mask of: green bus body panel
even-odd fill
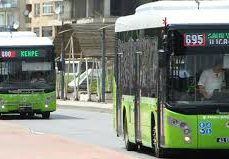
[[[151,132],[151,118],[153,112],[155,118],[156,118],[156,114],[155,114],[157,107],[157,99],[153,98],[143,97],[141,97],[140,101],[141,123],[142,142],[143,145],[148,147],[152,147]],[[134,96],[123,95],[123,100],[122,104],[123,106],[123,110],[125,109],[126,110],[126,114],[128,125],[128,129],[129,141],[133,143],[135,143],[136,142],[135,137],[135,128],[134,109]]]
[[[185,115],[173,112],[169,110],[164,108],[163,110],[164,112],[164,118],[163,116],[164,122],[164,127],[165,145],[163,145],[167,148],[181,148],[196,149],[197,147],[197,133],[196,135],[197,129],[197,116],[195,115]],[[180,121],[185,122],[191,130],[191,134],[192,142],[190,143],[186,143],[184,139],[185,135],[184,134],[184,130],[181,128],[177,126],[172,126],[174,125],[169,124],[169,118],[173,118]]]
[[[221,143],[217,142],[217,138],[225,138],[229,140],[229,114],[221,115],[187,115],[174,112],[164,108],[163,111],[163,126],[164,134],[162,147],[167,148],[190,149],[229,149],[229,142]],[[151,134],[151,120],[152,114],[154,115],[155,123],[157,123],[157,98],[141,97],[140,101],[141,125],[142,144],[148,147],[152,147]],[[126,110],[127,123],[128,129],[129,141],[136,144],[135,136],[134,103],[134,96],[130,95],[122,95],[122,110]],[[169,121],[169,118],[172,118],[182,122],[186,123],[191,132],[189,136],[191,137],[191,142],[187,142],[183,139],[185,138],[184,129],[176,125],[172,125]],[[115,98],[114,101],[114,120],[116,117],[116,109]],[[114,125],[117,124],[115,119],[114,121]],[[113,93],[117,92],[113,89]],[[115,82],[112,83],[115,85]]]
[[[124,95],[121,97],[123,98],[122,105],[123,108],[121,109],[124,110],[125,108],[126,112],[127,122],[128,126],[127,124],[128,129],[129,141],[133,143],[136,143],[135,138],[135,128],[134,121],[135,123],[134,116],[134,98],[135,98],[134,96]]]
[[[217,142],[217,138],[229,138],[229,115],[185,115],[173,112],[166,109],[164,109],[164,123],[165,141],[165,145],[163,145],[167,148],[177,148],[198,149],[229,149],[229,142],[223,143],[221,143]],[[188,125],[191,130],[191,136],[192,140],[189,144],[184,141],[185,134],[184,136],[184,130],[180,127],[169,124],[169,117],[171,117],[186,123]]]
[[[198,124],[197,122],[198,128],[198,140],[199,138],[198,148],[203,149],[203,148],[210,149],[229,149],[229,141],[225,142],[226,143],[221,143],[217,142],[217,138],[226,138],[229,140],[229,115],[198,115]]]
[[[31,106],[33,111],[36,112],[51,112],[56,110],[56,92],[47,93],[43,93],[42,91],[42,93],[24,94],[0,94],[0,99],[4,101],[4,108],[0,107],[0,113],[6,113],[15,112],[19,112],[19,108],[24,106]],[[45,104],[48,97],[48,106],[46,109]]]
[[[143,97],[142,96],[140,100],[141,120],[141,127],[142,139],[142,143],[143,145],[148,147],[152,147],[152,143],[151,130],[152,129],[151,122],[151,117],[153,112],[154,116],[154,117],[157,122],[156,114],[155,113],[157,109],[157,99],[155,98]]]

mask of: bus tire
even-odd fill
[[[28,117],[31,118],[35,117],[34,116],[34,113],[28,113]]]
[[[26,113],[20,113],[20,118],[22,119],[26,119],[27,115],[26,117]]]
[[[124,136],[125,146],[128,152],[129,151],[136,151],[138,149],[138,145],[130,142],[129,139],[128,132],[127,123],[127,119],[124,115],[124,123],[123,128]]]
[[[42,114],[42,118],[45,119],[49,119],[50,117],[50,112],[43,112]]]

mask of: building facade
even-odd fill
[[[26,27],[26,16],[24,15],[26,8],[26,0],[0,0],[0,31],[5,31],[10,29],[13,28],[17,30],[27,30]]]
[[[153,0],[27,0],[27,6],[30,5],[32,9],[27,20],[26,26],[29,28],[39,36],[45,36],[54,38],[57,33],[57,27],[62,25],[62,21],[69,24],[73,23],[80,24],[97,23],[100,21],[104,23],[105,21],[111,23],[115,23],[116,17],[133,13],[136,6]]]
[[[30,3],[32,7],[32,10],[30,14],[31,22],[31,30],[37,34],[38,36],[54,38],[54,37],[56,33],[56,27],[62,25],[62,21],[66,21],[70,19],[71,19],[71,1],[69,0],[31,0]]]
[[[94,56],[98,57],[101,56],[101,52],[102,48],[101,49],[102,38],[101,36],[102,32],[101,28],[106,28],[106,55],[113,55],[114,49],[115,38],[114,33],[114,26],[115,22],[118,17],[134,13],[136,7],[144,3],[151,2],[154,0],[71,0],[72,6],[71,12],[72,22],[72,27],[77,35],[81,50],[85,56]]]
[[[75,45],[75,50],[81,51],[79,52],[74,51],[77,57],[82,52],[84,56],[96,57],[100,57],[102,48],[101,49],[102,38],[101,36],[102,32],[102,28],[106,27],[106,54],[112,56],[114,51],[115,36],[114,35],[114,25],[117,17],[126,15],[134,13],[136,6],[145,3],[153,1],[151,0],[72,0],[68,2],[71,4],[70,15],[71,18],[64,22],[70,24],[71,27],[77,40],[76,40],[79,46]],[[59,35],[57,35],[55,40],[57,51],[60,50],[61,39]],[[64,30],[63,27],[59,26],[58,31]],[[69,37],[65,37],[66,39],[64,43],[68,42]],[[64,35],[68,36],[72,34],[71,32]]]

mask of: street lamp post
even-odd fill
[[[68,31],[69,30],[64,30],[64,20],[62,16],[61,21],[61,32],[57,33],[60,35],[61,51],[61,53],[60,57],[61,55],[60,61],[61,59],[60,63],[61,61],[61,94],[60,98],[64,100],[65,98],[65,90],[64,92],[65,88],[65,55],[64,40],[64,33]],[[60,19],[61,9],[63,6],[63,2],[60,2],[60,3],[56,9],[55,7],[55,12],[58,16],[58,22]]]
[[[103,28],[102,31],[102,45],[101,43],[102,49],[102,98],[101,102],[105,102],[105,93],[106,87],[105,89],[106,83],[105,85],[106,81],[106,38],[105,36],[106,32],[106,28]]]

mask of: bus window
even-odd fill
[[[169,71],[170,71],[168,80],[169,80],[168,86],[169,96],[169,101],[207,101],[205,100],[211,101],[216,99],[216,97],[215,97],[211,99],[204,99],[200,92],[198,85],[199,80],[201,75],[203,71],[212,69],[214,66],[216,61],[220,59],[221,59],[222,62],[223,56],[223,55],[187,55],[183,56],[175,56],[171,57],[170,62],[170,67]],[[228,68],[224,68],[224,81],[222,89],[220,89],[220,93],[219,93],[215,96],[222,101],[226,100],[225,96],[229,93],[227,89],[228,87],[228,80],[229,82],[228,73]]]

